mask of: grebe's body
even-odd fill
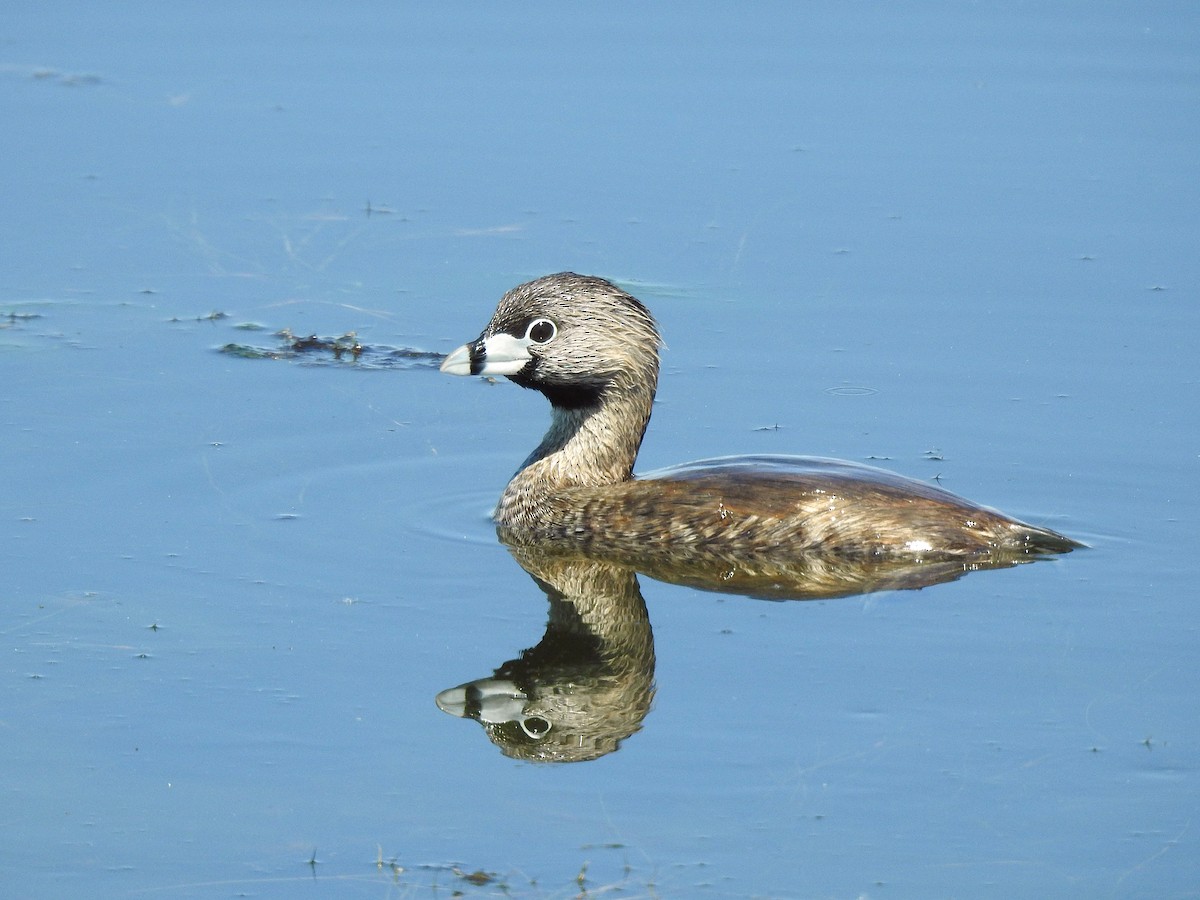
[[[1023,523],[928,484],[868,466],[804,457],[733,457],[694,463],[635,479],[632,469],[650,416],[659,370],[659,332],[649,312],[638,300],[602,278],[559,273],[518,286],[504,295],[482,336],[449,354],[440,369],[451,374],[501,375],[544,394],[552,404],[551,428],[508,484],[495,511],[495,520],[511,541],[566,540],[586,548],[596,544],[637,555],[656,552],[743,556],[817,553],[876,558],[889,556],[930,559],[1065,552],[1082,545],[1053,531]]]

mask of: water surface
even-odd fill
[[[0,871],[12,896],[575,896],[582,889],[661,897],[1193,896],[1200,874],[1194,524],[1198,513],[1197,393],[1198,17],[1191,4],[1001,7],[933,3],[914,9],[867,5],[510,10],[221,4],[178,10],[27,4],[10,11],[0,62],[6,180],[0,274],[0,511],[5,579],[0,617]],[[881,464],[1087,541],[1091,550],[926,588],[807,603],[772,603],[640,580],[654,651],[654,699],[638,730],[598,760],[554,765],[516,761],[433,701],[441,691],[487,674],[543,638],[547,598],[491,533],[486,511],[547,422],[543,401],[513,386],[439,377],[435,356],[478,334],[503,289],[563,268],[614,277],[652,307],[667,340],[662,386],[640,469],[731,453],[804,453]],[[334,340],[352,332],[368,353],[289,352],[279,331]]]

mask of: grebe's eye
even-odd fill
[[[555,324],[551,321],[545,318],[534,320],[529,326],[526,333],[526,337],[533,342],[539,344],[544,344],[549,342],[556,336],[557,330]]]

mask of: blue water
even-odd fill
[[[25,3],[7,9],[0,58],[4,200],[0,207],[0,884],[6,897],[571,896],[608,889],[627,897],[1187,897],[1200,885],[1200,737],[1195,529],[1200,503],[1197,223],[1200,209],[1200,14],[1192,4],[620,6],[616,7],[214,4],[182,8]],[[493,537],[485,513],[548,421],[543,400],[511,385],[441,377],[432,358],[477,335],[504,289],[563,268],[614,277],[651,306],[667,339],[662,385],[639,469],[731,453],[805,453],[881,464],[1087,541],[1090,550],[921,590],[810,603],[766,603],[641,580],[654,638],[656,698],[639,731],[597,761],[543,766],[505,758],[476,725],[438,711],[437,692],[487,674],[542,638],[546,598]],[[280,331],[355,336],[369,355],[248,358],[219,348],[286,349]]]

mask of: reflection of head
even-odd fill
[[[437,704],[446,712],[479,720],[491,740],[509,757],[536,761],[569,762],[593,759],[616,750],[623,739],[638,730],[649,709],[653,693],[654,649],[648,617],[633,570],[572,556],[550,556],[524,548],[512,552],[545,592],[551,606],[547,628],[540,643],[497,669],[494,678],[480,679],[440,693]]]

